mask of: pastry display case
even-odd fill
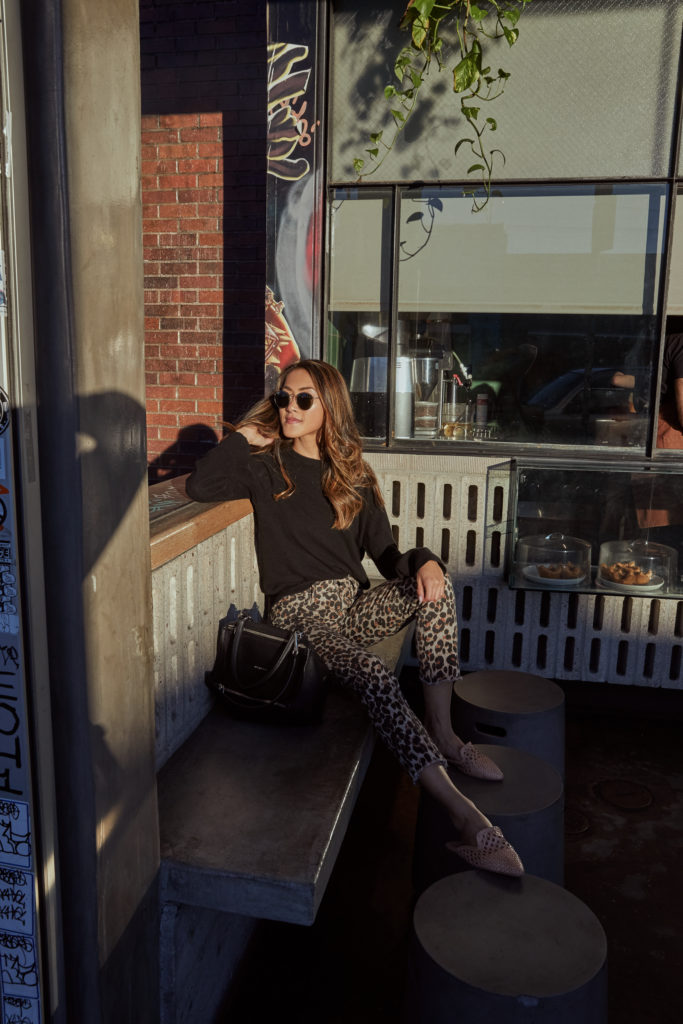
[[[510,542],[508,546],[507,579],[512,588],[681,598],[683,594],[683,467],[670,464],[654,467],[650,464],[603,464],[512,462],[510,486]]]

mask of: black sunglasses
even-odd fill
[[[293,397],[299,409],[306,411],[311,408],[317,396],[306,392],[300,392],[295,395],[285,390],[276,391],[272,396],[272,400],[275,406],[279,409],[284,409],[288,407]]]

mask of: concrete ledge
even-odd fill
[[[363,708],[355,697],[332,686],[322,723],[305,727],[276,727],[236,721],[216,706],[158,774],[158,792],[161,845],[161,903],[185,904],[247,916],[307,925],[313,923],[343,839],[374,745],[374,732]],[[373,648],[393,670],[399,672],[412,635],[411,626]]]
[[[186,475],[153,485],[149,489],[150,531],[150,559],[152,571],[195,547],[203,541],[243,518],[252,514],[252,505],[247,499],[208,504],[195,502],[189,499],[185,491]]]

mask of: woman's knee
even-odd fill
[[[388,669],[380,657],[368,651],[359,651],[354,658],[354,674],[360,683],[363,694],[381,697],[391,697],[401,692],[397,679]]]

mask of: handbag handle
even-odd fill
[[[298,649],[298,635],[296,631],[292,631],[278,657],[272,666],[259,678],[259,685],[268,681],[277,673],[287,656],[291,653],[296,654]],[[237,654],[242,634],[247,620],[245,616],[240,616],[236,624],[230,655],[230,669],[234,680],[241,683],[237,666]]]

